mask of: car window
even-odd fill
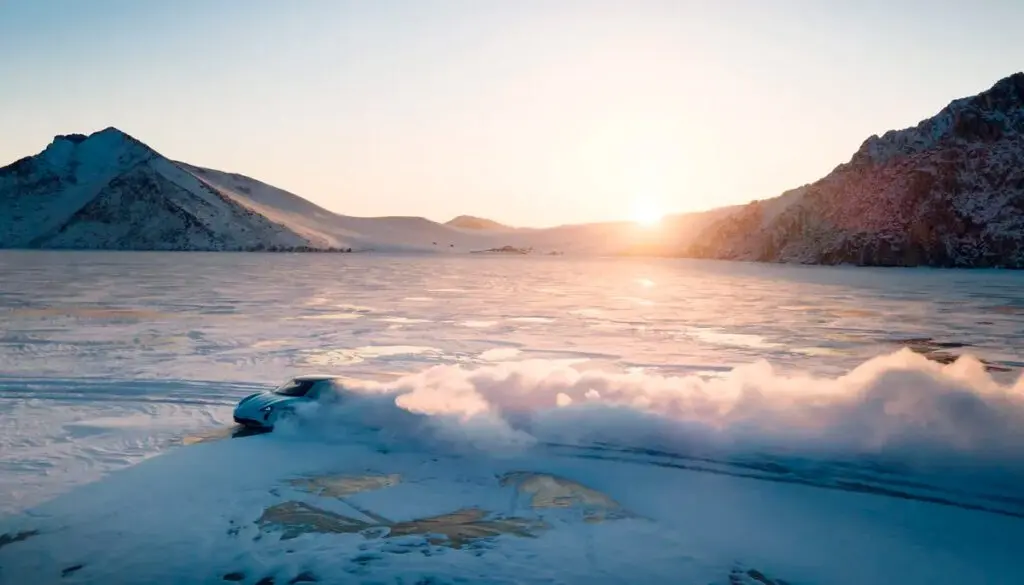
[[[315,383],[315,381],[305,380],[291,380],[275,389],[274,393],[285,396],[296,397],[302,397],[306,395]]]
[[[305,396],[311,399],[317,399],[323,391],[324,383],[323,381],[318,381],[311,385],[310,389]]]

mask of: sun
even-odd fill
[[[633,201],[631,212],[631,220],[640,225],[646,227],[653,227],[659,225],[665,213],[655,202],[648,199],[638,199]]]

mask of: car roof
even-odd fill
[[[331,375],[317,374],[310,374],[306,375],[294,376],[291,380],[300,381],[316,381],[333,380],[338,378],[338,376]]]

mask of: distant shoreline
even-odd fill
[[[1023,271],[1024,267],[981,265],[983,266],[952,266],[921,264],[911,265],[835,263],[810,263],[710,258],[684,255],[623,253],[605,254],[573,254],[562,252],[510,252],[499,249],[439,252],[422,249],[397,250],[349,249],[268,250],[264,249],[218,250],[129,249],[79,248],[10,248],[0,248],[0,254],[5,252],[134,253],[231,254],[325,254],[389,255],[435,257],[467,256],[478,257],[515,257],[589,259],[628,259],[687,260],[691,261],[789,267],[824,268],[905,269],[915,269],[969,271],[996,270],[1011,272]]]

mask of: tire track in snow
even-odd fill
[[[263,387],[254,384],[180,380],[120,380],[52,378],[21,378],[0,376],[0,472],[0,515],[18,512],[117,470],[132,465],[181,444],[183,435],[229,423],[231,410],[238,398]]]

